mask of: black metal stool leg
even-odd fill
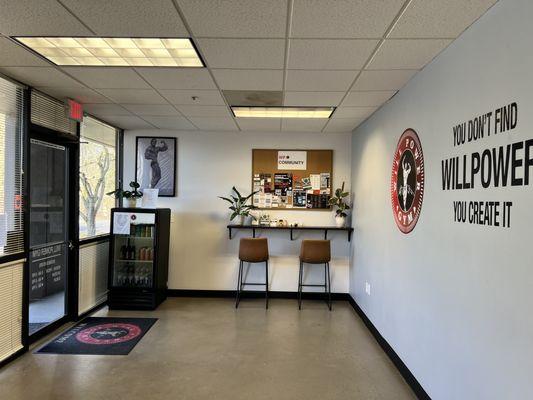
[[[304,263],[300,262],[299,273],[298,292],[298,306],[301,311],[302,293],[303,273],[303,264]]]
[[[242,287],[242,277],[243,261],[240,261],[239,268],[238,277],[237,290],[236,299],[235,308],[238,308],[239,303],[240,299],[240,294]]]
[[[327,293],[327,263],[324,263],[324,292]]]
[[[329,311],[331,311],[331,278],[329,272],[329,262],[325,265],[327,265],[328,275],[328,303]]]
[[[268,260],[264,263],[266,263],[266,284],[265,293],[266,305],[266,309],[268,309],[268,301],[269,303],[268,294],[268,288],[269,284],[268,277],[269,274],[268,269]]]

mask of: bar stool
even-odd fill
[[[247,285],[261,286],[265,286],[265,291],[266,309],[268,309],[268,262],[269,258],[268,247],[268,243],[266,238],[243,238],[240,240],[239,251],[239,259],[240,261],[238,277],[238,281],[235,307],[238,308],[243,287]],[[243,281],[243,272],[244,262],[255,263],[265,262],[265,283],[248,283]]]
[[[331,288],[329,263],[331,259],[330,240],[303,240],[301,245],[300,258],[300,263],[298,287],[298,301],[299,309],[301,309],[302,295],[302,287],[324,287],[324,291],[328,293],[328,300],[327,302],[330,312],[332,308],[331,297]],[[303,284],[304,263],[311,264],[324,264],[324,284]]]

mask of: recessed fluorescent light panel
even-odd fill
[[[57,65],[66,66],[113,66],[154,67],[205,67],[192,42],[189,38],[110,38],[88,37],[15,37],[16,40]]]
[[[336,107],[254,107],[232,106],[231,108],[236,118],[310,118],[325,119],[329,118]]]

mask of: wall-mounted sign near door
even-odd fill
[[[406,234],[411,232],[414,228],[418,220],[422,206],[424,190],[424,159],[421,144],[417,133],[412,129],[407,129],[403,133],[398,142],[393,161],[391,180],[391,199],[394,218],[397,225],[401,232]]]

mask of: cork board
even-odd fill
[[[270,210],[277,209],[285,209],[315,211],[330,210],[329,201],[332,192],[333,160],[333,150],[252,149],[252,192],[260,192],[253,196],[253,204],[260,209]]]

